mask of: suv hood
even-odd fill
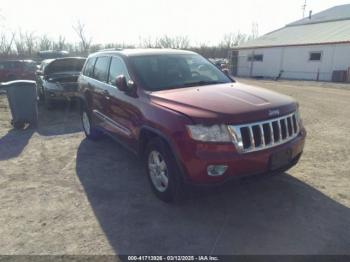
[[[196,123],[206,124],[215,123],[238,124],[265,120],[293,112],[296,108],[296,102],[292,98],[269,90],[240,83],[232,83],[185,88],[160,91],[150,93],[150,98],[153,103],[170,109],[186,115],[192,119]]]

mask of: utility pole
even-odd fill
[[[253,22],[252,25],[252,34],[251,32],[252,36],[251,35],[252,39],[256,39],[259,35],[258,24],[257,22]]]
[[[305,12],[307,5],[307,0],[304,0],[304,4],[302,6],[302,18],[306,17],[305,16]]]

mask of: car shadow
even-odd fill
[[[0,160],[5,160],[19,156],[33,135],[35,133],[36,133],[42,136],[51,136],[76,133],[81,131],[81,123],[77,104],[73,103],[60,103],[52,110],[47,110],[41,103],[38,108],[38,125],[34,127],[30,125],[21,130],[17,129],[9,129],[6,134],[0,137]]]
[[[70,102],[64,103],[57,103],[53,109],[49,110],[45,108],[42,104],[39,104],[38,118],[39,120],[38,126],[36,132],[41,135],[46,136],[53,136],[58,135],[69,134],[78,132],[82,131],[80,118],[79,111],[79,107],[78,103]]]
[[[107,138],[97,142],[82,140],[77,152],[76,171],[97,219],[115,252],[119,254],[253,254],[350,254],[350,210],[307,184],[285,173],[280,175],[255,177],[237,181],[222,187],[209,190],[193,190],[185,202],[175,205],[167,204],[158,200],[152,193],[140,161],[133,155]]]

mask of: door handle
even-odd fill
[[[106,99],[110,99],[110,94],[108,90],[103,90],[103,94],[104,94]]]

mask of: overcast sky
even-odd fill
[[[249,34],[252,29],[252,23],[257,23],[260,35],[284,26],[285,24],[302,18],[302,6],[305,0],[214,0],[210,1],[198,0],[94,0],[1,0],[0,9],[1,30],[16,30],[20,28],[24,31],[33,31],[38,35],[45,33],[54,38],[60,34],[65,36],[68,41],[78,41],[71,26],[79,20],[85,24],[88,35],[92,37],[94,43],[105,43],[112,42],[137,44],[140,37],[154,37],[166,34],[171,36],[178,35],[187,35],[190,39],[193,46],[201,43],[212,44],[218,43],[225,33],[238,31]],[[350,1],[338,0],[307,0],[306,15],[311,8],[315,13],[336,5],[350,3]]]

